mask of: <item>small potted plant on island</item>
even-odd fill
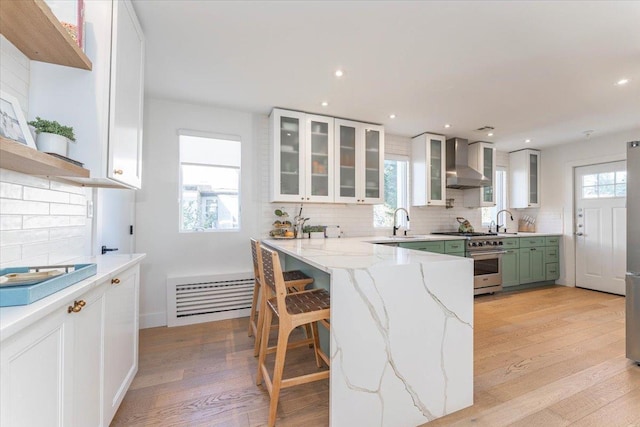
[[[325,232],[326,226],[312,225],[308,226],[303,227],[303,233],[308,234],[309,238],[312,239],[321,238],[325,238]]]
[[[75,136],[72,127],[62,125],[56,121],[52,121],[41,119],[40,117],[36,117],[36,119],[27,123],[36,129],[37,136],[36,139],[36,143],[38,150],[48,153],[52,153],[67,157],[68,142],[75,142]]]

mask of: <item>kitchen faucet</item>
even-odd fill
[[[393,236],[396,236],[397,229],[398,231],[400,227],[399,225],[398,227],[396,222],[397,212],[401,210],[405,212],[406,214],[406,219],[408,223],[410,221],[408,211],[404,208],[398,208],[394,211],[393,216],[393,221],[394,219],[393,228]]]
[[[511,220],[513,221],[513,217],[511,212],[509,210],[505,209],[498,211],[496,215],[496,232],[499,233],[499,230],[501,226],[505,226],[499,224],[499,217],[500,213],[505,212],[509,214]]]

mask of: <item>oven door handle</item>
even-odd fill
[[[477,256],[494,255],[499,255],[507,253],[507,251],[505,250],[499,250],[497,251],[488,251],[470,252],[469,255],[471,257]]]

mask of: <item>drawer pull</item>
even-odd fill
[[[121,169],[115,169],[114,172],[115,175],[121,175],[123,174],[123,170]]]
[[[86,304],[87,303],[83,300],[78,300],[80,301],[74,301],[74,305],[72,306],[68,306],[68,310],[67,308],[68,313],[77,313],[81,311],[82,309]]]
[[[114,284],[120,284],[120,280],[119,278],[115,278],[111,280],[111,283]]]

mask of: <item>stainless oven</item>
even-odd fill
[[[502,255],[507,252],[503,248],[502,237],[494,234],[484,233],[470,233],[443,232],[431,234],[442,234],[459,236],[466,238],[466,245],[465,252],[466,256],[474,260],[474,295],[493,293],[502,290]]]

